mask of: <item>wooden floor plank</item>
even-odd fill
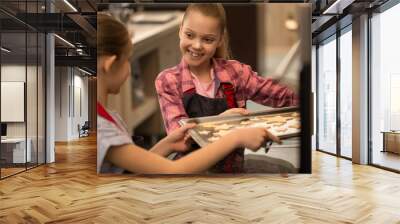
[[[238,177],[216,177],[194,176],[186,177],[166,176],[160,177],[96,176],[96,138],[93,136],[73,142],[56,144],[56,163],[42,166],[0,181],[0,223],[400,223],[400,175],[373,167],[353,164],[347,160],[341,159],[319,152],[313,152],[313,173],[309,175],[291,175],[287,178],[277,175],[242,175]]]

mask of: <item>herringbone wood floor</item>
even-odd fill
[[[97,176],[95,172],[96,151],[95,139],[91,137],[67,144],[57,144],[56,163],[40,167],[7,179],[0,181],[0,223],[173,223],[324,223],[400,223],[400,175],[368,166],[352,165],[350,161],[336,158],[316,151],[313,155],[313,175],[291,175],[287,178],[276,175],[230,177],[161,177]]]

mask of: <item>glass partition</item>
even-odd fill
[[[318,80],[317,85],[318,99],[318,109],[317,114],[318,118],[317,131],[318,129],[317,137],[317,149],[323,151],[336,154],[337,131],[336,118],[336,98],[337,94],[336,87],[336,36],[332,36],[328,41],[319,45],[317,55],[318,53]]]
[[[37,108],[37,159],[38,165],[44,164],[46,160],[45,141],[45,103],[46,95],[45,97],[46,90],[45,92],[46,86],[45,81],[46,81],[45,77],[46,54],[45,47],[46,43],[45,34],[39,32],[38,37],[38,62],[37,69],[38,67],[37,82],[37,103],[38,101]]]
[[[340,36],[340,75],[340,154],[345,157],[352,158],[352,38],[351,25],[346,32]]]
[[[21,21],[27,13],[38,13],[43,11],[44,1],[2,1],[0,4],[2,11],[0,11],[0,38],[1,54],[0,61],[1,71],[0,75],[1,105],[0,104],[1,117],[2,137],[0,147],[0,178],[4,178],[36,166],[45,163],[45,73],[44,67],[46,58],[45,45],[45,35],[39,31]]]
[[[38,59],[38,47],[37,49],[38,36],[36,32],[27,32],[27,41],[28,45],[27,47],[28,51],[27,72],[27,89],[26,100],[27,108],[26,106],[27,116],[27,140],[28,146],[27,150],[30,150],[29,159],[27,165],[28,168],[33,167],[37,165],[37,151],[38,147],[37,134],[37,126],[38,118],[37,120],[38,113],[37,109],[38,101],[37,103],[38,94],[37,96],[38,86],[37,88],[38,80],[38,65],[37,67]]]
[[[0,108],[1,112],[1,122],[7,126],[6,134],[2,136],[1,145],[1,175],[4,177],[26,170],[26,162],[30,162],[31,153],[30,148],[30,141],[27,142],[26,103],[26,94],[27,60],[27,50],[26,46],[27,38],[26,31],[20,32],[2,32],[1,37],[1,45],[3,50],[1,50],[1,104]]]
[[[398,42],[400,38],[400,30],[393,28],[398,26],[398,21],[400,21],[400,6],[399,4],[379,14],[374,14],[371,20],[371,69],[371,122],[370,129],[372,140],[372,149],[371,162],[376,165],[400,171],[400,101],[398,97],[400,94],[400,64],[398,60],[398,52],[400,52],[400,46]]]

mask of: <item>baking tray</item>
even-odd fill
[[[271,109],[254,112],[247,115],[210,116],[206,117],[183,119],[178,124],[183,125],[189,123],[195,123],[198,125],[189,131],[190,136],[202,147],[217,140],[222,136],[237,128],[250,127],[265,127],[273,134],[277,136],[281,139],[284,139],[299,136],[301,131],[300,124],[300,113],[298,107],[284,107],[286,108]]]

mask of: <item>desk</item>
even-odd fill
[[[5,160],[5,163],[21,163],[30,162],[31,160],[31,148],[32,142],[30,138],[24,139],[26,138],[7,138],[5,139],[1,139],[1,159]],[[25,142],[28,142],[25,153]]]
[[[391,152],[395,153],[400,154],[400,131],[384,131],[380,133],[383,133],[383,152]]]

